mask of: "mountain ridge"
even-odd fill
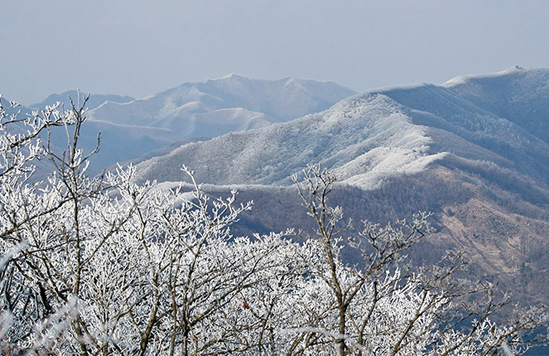
[[[428,160],[430,151],[438,159],[445,155],[441,143],[425,136],[427,131],[440,138],[445,137],[444,144],[453,145],[452,152],[465,144],[470,147],[467,158],[494,160],[507,167],[522,170],[526,170],[540,178],[549,172],[544,168],[540,170],[537,166],[549,160],[546,143],[514,122],[501,117],[470,101],[444,86],[422,84],[400,88],[395,87],[364,92],[343,100],[322,113],[306,116],[292,122],[241,134],[240,139],[223,136],[211,143],[207,141],[181,147],[177,150],[199,150],[181,157],[197,157],[188,159],[207,161],[207,156],[214,156],[220,160],[231,151],[231,144],[237,140],[255,142],[247,145],[242,144],[233,150],[247,155],[238,166],[241,170],[258,155],[267,155],[268,146],[260,142],[278,143],[276,149],[270,150],[270,155],[280,157],[281,153],[293,148],[294,152],[274,163],[289,166],[294,164],[285,158],[299,159],[305,155],[331,166],[333,162],[341,162],[347,153],[362,162],[354,162],[354,166],[365,166],[364,174],[382,168],[393,160],[395,168],[416,160],[420,164],[420,152],[424,160]],[[291,133],[281,140],[292,138],[295,147],[277,141],[282,131]],[[207,152],[207,146],[225,146],[222,153]],[[254,183],[264,182],[271,185],[274,181],[259,174]],[[245,178],[228,180],[230,184],[242,182],[251,177]],[[286,171],[284,180],[288,183],[292,172]],[[158,175],[147,177],[144,172],[143,179],[159,179]],[[379,160],[379,164],[365,164],[369,160]],[[306,166],[304,158],[295,168]],[[210,174],[207,183],[216,183]],[[325,153],[330,150],[335,152],[329,158]],[[269,162],[269,159],[258,159],[257,162]],[[374,147],[377,151],[369,151],[367,147]],[[380,151],[383,146],[386,150],[385,155]],[[207,166],[215,167],[216,163],[212,162]],[[393,169],[390,164],[385,171]]]
[[[59,94],[52,94],[42,101],[28,106],[30,108],[41,109],[47,106],[52,106],[59,102],[64,109],[68,109],[72,106],[70,100],[71,98],[76,106],[89,94],[89,98],[85,105],[90,111],[102,105],[108,101],[120,103],[126,103],[135,100],[133,97],[110,94],[94,94],[88,93],[78,90],[70,90]]]
[[[83,148],[87,151],[94,150],[97,140],[97,132],[102,131],[101,149],[97,154],[90,166],[90,171],[95,173],[118,162],[127,162],[178,141],[210,138],[234,131],[243,131],[268,126],[273,123],[291,120],[302,115],[322,110],[354,92],[333,82],[319,82],[291,77],[278,80],[266,80],[250,79],[235,74],[217,79],[211,79],[196,83],[185,83],[179,86],[148,97],[140,99],[118,96],[98,95],[99,99],[92,101],[93,96],[88,100],[87,124],[82,133]],[[60,96],[52,95],[39,105],[45,105]],[[55,141],[63,142],[64,137],[53,137]],[[71,95],[79,92],[71,91],[63,94]],[[99,103],[102,99],[113,99]]]

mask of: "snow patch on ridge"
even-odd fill
[[[386,147],[380,147],[370,151],[336,170],[337,173],[344,177],[343,181],[345,183],[367,189],[374,189],[378,188],[388,179],[394,177],[415,174],[419,173],[427,169],[429,165],[446,157],[448,153],[439,153],[431,155],[419,152],[415,149],[409,149]],[[346,179],[345,177],[351,177]]]
[[[490,78],[496,78],[506,76],[512,73],[519,72],[524,72],[527,70],[517,65],[498,72],[480,75],[470,75],[460,76],[453,78],[442,84],[443,87],[451,87],[457,85],[465,84],[471,80],[480,80]]]

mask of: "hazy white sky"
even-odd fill
[[[141,98],[187,82],[219,77],[234,72],[251,78],[274,79],[291,76],[321,80],[332,80],[358,91],[379,87],[420,82],[441,83],[457,75],[496,72],[515,65],[526,67],[549,67],[549,0],[283,0],[92,0],[0,0],[0,93],[9,98],[28,104],[40,101],[50,94],[78,88],[85,92],[128,95]]]

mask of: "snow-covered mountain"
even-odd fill
[[[180,139],[211,138],[231,131],[242,131],[267,126],[272,123],[290,120],[308,114],[324,110],[338,101],[355,93],[332,82],[319,82],[294,78],[288,78],[274,81],[249,79],[233,74],[225,77],[198,83],[188,83],[147,98],[125,103],[107,102],[89,113],[90,120],[107,122],[120,125],[130,125],[169,129]]]
[[[350,183],[366,188],[372,188],[392,176],[416,173],[425,170],[431,163],[452,155],[466,159],[492,161],[503,167],[529,173],[541,179],[548,170],[539,167],[549,160],[549,145],[521,126],[521,122],[508,119],[500,112],[492,112],[461,95],[465,88],[450,83],[462,82],[466,79],[457,79],[441,86],[427,84],[368,91],[343,100],[326,111],[288,122],[246,132],[233,133],[207,141],[184,144],[167,154],[141,163],[142,179],[180,180],[179,166],[184,163],[196,171],[198,180],[214,184],[291,184],[290,176],[305,167],[309,163],[321,163],[336,170]],[[510,81],[517,76],[524,78],[548,75],[547,70],[531,71],[517,69],[487,77]],[[539,96],[544,87],[536,87]],[[507,114],[515,118],[510,109]]]
[[[78,106],[80,101],[84,99],[89,93],[77,90],[72,90],[57,94],[52,94],[42,101],[42,102],[30,105],[29,108],[41,109],[45,107],[54,105],[58,102],[66,109],[71,109],[71,98],[76,106]],[[128,96],[124,96],[109,94],[90,94],[87,102],[86,103],[86,107],[88,110],[92,110],[108,101],[116,103],[126,103],[135,100],[135,98]]]
[[[289,78],[274,81],[249,79],[233,74],[228,76],[199,83],[189,83],[143,99],[134,100],[129,97],[92,94],[87,104],[89,110],[87,114],[88,119],[81,136],[83,147],[88,151],[92,150],[97,143],[96,134],[101,131],[101,149],[92,162],[92,171],[96,172],[117,162],[128,161],[181,140],[207,139],[235,131],[242,131],[268,126],[273,123],[287,121],[308,114],[324,110],[338,101],[355,93],[335,83]],[[42,107],[59,101],[69,107],[69,94],[75,101],[79,92],[72,91],[57,95],[53,95],[33,107]]]
[[[183,162],[196,171],[198,181],[215,184],[291,184],[290,176],[310,163],[319,162],[352,176],[362,173],[369,174],[362,180],[369,181],[372,175],[380,175],[421,171],[430,162],[441,157],[425,152],[430,141],[423,128],[411,124],[396,102],[383,95],[367,93],[340,102],[326,111],[286,123],[278,124],[252,131],[233,133],[210,140],[182,145],[166,155],[156,157],[139,165],[143,179],[178,180],[183,176],[179,169]]]
[[[470,101],[482,108],[516,124],[544,142],[549,143],[549,123],[548,119],[549,107],[549,71],[545,69],[534,69],[526,70],[516,66],[499,73],[477,76],[469,76],[459,77],[449,81],[443,85],[465,99]]]
[[[442,85],[424,84],[373,90],[345,99],[323,112],[245,132],[234,132],[206,141],[185,143],[140,163],[138,180],[179,181],[186,178],[179,168],[184,164],[194,171],[197,181],[217,185],[237,185],[243,196],[270,207],[257,209],[256,215],[248,220],[253,227],[265,226],[265,230],[287,227],[280,224],[290,221],[297,227],[301,222],[296,220],[299,204],[292,200],[291,175],[299,172],[309,164],[319,163],[336,171],[347,184],[334,197],[356,221],[366,217],[376,220],[392,219],[421,210],[433,210],[439,232],[435,243],[423,248],[417,256],[425,262],[433,251],[443,252],[447,249],[465,249],[474,263],[473,273],[491,281],[498,281],[528,298],[547,301],[548,284],[549,252],[549,138],[547,132],[549,113],[549,70],[512,68],[495,74],[456,78]]]

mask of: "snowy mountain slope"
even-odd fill
[[[312,162],[321,162],[333,168],[357,184],[372,186],[380,182],[377,178],[420,171],[431,162],[443,156],[436,154],[431,155],[427,151],[430,140],[425,134],[425,129],[410,122],[409,117],[403,114],[401,106],[384,95],[374,94],[363,94],[342,101],[323,113],[310,115],[294,121],[274,125],[261,129],[238,133],[233,133],[207,141],[186,144],[174,150],[165,156],[156,157],[139,165],[141,179],[178,180],[183,176],[179,169],[183,162],[196,171],[198,181],[219,184],[291,184],[290,176]]]
[[[466,76],[453,79],[444,84],[445,87],[464,98],[489,111],[518,125],[527,131],[549,144],[549,123],[548,119],[549,107],[549,69],[524,69],[517,66],[497,73],[480,76]]]
[[[437,261],[449,250],[464,252],[471,263],[467,270],[467,277],[499,284],[501,288],[512,291],[516,298],[524,303],[538,302],[549,303],[549,240],[549,189],[537,186],[527,179],[515,176],[487,162],[453,162],[458,158],[450,156],[433,164],[426,170],[413,175],[396,176],[387,179],[380,189],[365,190],[355,186],[345,185],[336,186],[329,197],[330,204],[342,206],[345,218],[354,220],[356,230],[349,232],[354,234],[361,229],[360,221],[365,219],[383,224],[404,217],[408,218],[419,211],[430,211],[434,213],[431,221],[437,233],[430,237],[409,253],[416,263],[428,265]],[[240,201],[254,200],[254,209],[242,219],[243,228],[233,230],[235,235],[254,232],[283,231],[289,227],[312,232],[316,228],[305,212],[296,191],[290,187],[240,185],[226,188],[228,195],[231,188],[239,191]],[[355,256],[346,256],[350,263],[359,263]]]
[[[99,150],[93,157],[90,167],[90,174],[94,174],[98,173],[107,167],[118,162],[122,163],[133,157],[139,157],[159,148],[170,144],[175,138],[172,132],[168,130],[157,128],[141,127],[134,125],[118,125],[108,122],[93,121],[91,120],[84,124],[81,130],[80,140],[81,146],[86,152],[90,152],[97,144],[97,136],[99,132],[101,139]],[[58,145],[66,139],[62,136],[56,136],[59,141]]]
[[[503,117],[471,101],[446,85],[417,85],[408,87],[392,88],[370,91],[344,100],[325,111],[296,120],[242,133],[234,133],[208,141],[186,144],[165,155],[141,163],[141,179],[179,180],[182,176],[178,169],[183,163],[195,170],[199,181],[215,184],[269,184],[284,185],[291,184],[290,176],[312,163],[321,163],[336,170],[350,183],[369,189],[392,177],[421,172],[431,164],[452,155],[468,160],[491,161],[502,167],[547,183],[549,155],[549,145],[520,125]]]
[[[89,94],[86,92],[75,90],[71,90],[58,94],[53,94],[49,96],[41,102],[28,106],[31,108],[36,108],[38,109],[54,105],[58,102],[68,110],[71,106],[70,100],[71,98],[76,106],[79,103],[78,98],[83,98]],[[90,111],[108,101],[118,103],[124,103],[136,100],[129,96],[123,96],[108,94],[90,94],[89,100],[87,101],[86,106]]]
[[[507,119],[511,114],[502,110],[494,112],[469,100],[458,93],[444,86],[425,85],[404,88],[396,88],[379,91],[408,108],[407,114],[415,124],[428,127],[431,137],[443,135],[445,139],[434,140],[442,144],[436,148],[448,152],[459,152],[460,157],[495,161],[500,166],[513,169],[524,174],[532,175],[540,179],[545,179],[549,172],[544,167],[549,160],[548,142],[540,139],[530,132],[521,121],[514,121]],[[456,144],[456,137],[450,139],[449,134],[461,138],[460,143]],[[529,97],[526,90],[523,95]],[[549,108],[545,115],[549,115]],[[480,150],[484,154],[479,156]]]
[[[119,124],[130,124],[171,129],[180,139],[203,137],[209,138],[236,130],[244,130],[266,126],[271,123],[289,120],[326,109],[338,101],[355,93],[332,82],[319,82],[290,78],[273,81],[248,79],[234,74],[229,76],[200,83],[188,83],[147,98],[123,104],[108,102],[89,113],[90,119],[106,121]]]
[[[275,122],[290,120],[311,113],[323,110],[355,92],[331,82],[319,82],[294,78],[289,78],[273,81],[248,79],[234,74],[229,76],[200,83],[188,83],[144,99],[134,100],[129,97],[106,95],[92,95],[86,106],[90,109],[87,114],[88,121],[81,137],[83,148],[87,151],[93,150],[97,142],[97,133],[101,132],[101,150],[91,161],[90,172],[95,173],[118,162],[123,162],[135,159],[152,151],[182,140],[194,140],[214,137],[235,131],[244,131],[267,126]],[[54,104],[58,101],[70,108],[69,94],[77,104],[78,92],[72,91],[58,95],[54,94],[35,106],[40,107]],[[54,137],[56,144],[63,145],[64,136]]]

